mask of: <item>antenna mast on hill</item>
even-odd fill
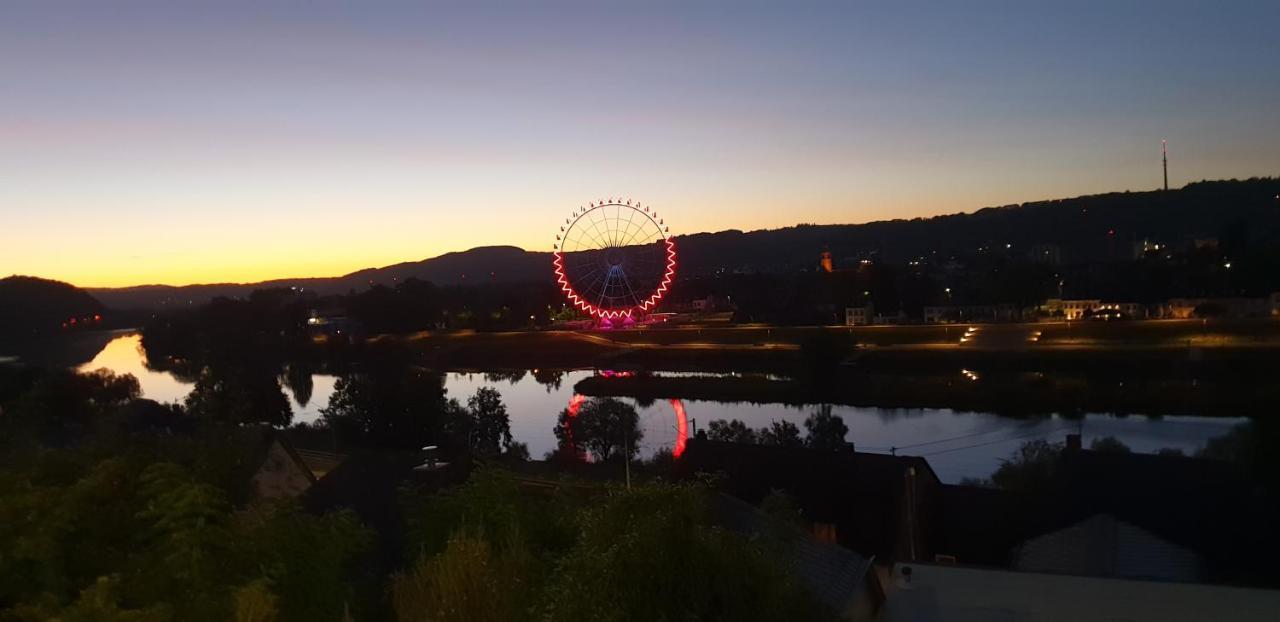
[[[1167,156],[1167,141],[1162,139],[1162,159],[1164,182],[1164,190],[1167,191],[1168,189]]]

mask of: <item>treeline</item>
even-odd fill
[[[453,489],[404,488],[394,513],[408,534],[394,539],[347,510],[322,510],[298,501],[262,499],[251,482],[277,432],[246,419],[251,407],[211,408],[209,398],[195,394],[182,405],[162,405],[140,398],[136,378],[103,372],[88,374],[0,366],[0,619],[31,622],[55,619],[132,622],[205,621],[448,620],[717,619],[726,620],[823,619],[829,616],[789,573],[783,551],[765,537],[750,539],[720,529],[707,505],[713,491],[700,485],[639,484],[633,489],[563,481],[555,486],[526,487],[505,471],[489,466]],[[524,458],[511,438],[506,410],[496,390],[481,389],[463,404],[443,398],[437,379],[419,375],[385,376],[375,372],[345,375],[321,423],[381,451],[449,438],[463,439],[471,456],[496,464]],[[565,436],[564,454],[576,455],[570,436],[603,464],[633,451],[635,439],[608,423],[636,426],[635,410],[610,400],[597,400],[562,418],[556,434]],[[391,540],[402,545],[389,566],[379,549]]]
[[[103,371],[90,374],[0,367],[0,584],[0,620],[104,620],[116,621],[330,619],[362,615],[365,601],[376,597],[382,587],[359,572],[359,559],[372,537],[352,514],[340,512],[319,516],[304,513],[293,503],[255,503],[250,478],[265,454],[264,430],[194,416],[181,406],[166,406],[140,398],[136,379]]]

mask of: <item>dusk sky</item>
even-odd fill
[[[0,2],[0,275],[27,274],[92,286],[233,281],[333,275],[485,245],[509,244],[550,251],[558,223],[575,207],[597,198],[630,197],[658,207],[675,233],[918,217],[1046,198],[1159,187],[1161,138],[1170,140],[1170,182],[1280,175],[1280,1],[1252,3],[950,3],[946,6],[772,3],[436,4],[211,2],[197,10],[174,3]]]

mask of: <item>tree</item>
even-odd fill
[[[1262,453],[1256,430],[1257,426],[1255,422],[1250,421],[1235,426],[1225,435],[1209,439],[1203,448],[1196,453],[1197,457],[1237,462],[1252,467],[1256,456]]]
[[[1090,449],[1093,451],[1108,453],[1131,453],[1131,449],[1120,440],[1112,436],[1095,438],[1090,445]]]
[[[104,368],[92,372],[80,374],[63,370],[42,372],[17,401],[12,421],[35,429],[44,440],[60,442],[74,438],[98,418],[138,398],[141,392],[137,379],[130,374],[118,375]]]
[[[323,424],[332,428],[344,442],[365,446],[416,449],[439,440],[444,427],[446,403],[442,376],[418,368],[389,366],[348,374],[338,379],[328,405],[321,410]]]
[[[233,592],[235,622],[276,622],[279,614],[276,597],[265,580],[259,578],[237,589]]]
[[[1043,439],[1036,439],[1023,443],[1010,459],[1002,460],[1000,466],[992,476],[990,481],[997,487],[1009,490],[1024,491],[1033,491],[1042,489],[1051,481],[1058,471],[1063,443],[1051,443]]]
[[[314,390],[313,370],[311,366],[303,363],[292,362],[288,365],[286,373],[281,376],[281,383],[291,391],[296,402],[302,407],[306,407],[310,401]]]
[[[824,614],[786,571],[787,558],[769,554],[774,550],[707,523],[705,492],[686,486],[648,485],[601,496],[597,502],[577,514],[580,533],[570,550],[559,560],[538,603],[542,619],[554,621],[599,620],[823,620]]]
[[[804,526],[803,512],[797,501],[783,490],[774,488],[761,500],[760,510],[766,514],[785,523],[797,526]]]
[[[709,439],[715,441],[748,444],[755,444],[757,440],[756,432],[737,419],[729,421],[721,420],[713,420],[709,422],[707,434]]]
[[[480,387],[472,397],[468,398],[465,414],[469,449],[481,455],[495,456],[512,445],[509,416],[498,391],[489,387]]]
[[[462,530],[450,537],[444,552],[434,557],[420,556],[411,571],[392,578],[392,599],[399,622],[457,621],[462,622],[501,622],[528,618],[525,611],[531,600],[529,581],[523,579],[529,570],[528,553],[517,543],[500,549],[478,534]]]
[[[846,436],[849,430],[840,416],[832,414],[832,406],[824,405],[817,410],[810,414],[804,423],[807,433],[805,443],[809,448],[826,450],[841,449],[846,447]]]
[[[230,424],[263,423],[277,427],[286,427],[292,421],[292,409],[281,387],[277,374],[268,369],[251,364],[247,366],[229,365],[211,366],[204,369],[196,381],[194,388],[185,401],[188,411],[195,416],[220,423]]]
[[[789,447],[800,447],[804,445],[799,429],[795,424],[787,421],[778,421],[774,420],[768,428],[762,428],[758,433],[758,439],[761,444]]]
[[[567,409],[561,412],[554,432],[562,447],[576,448],[580,451],[588,451],[596,461],[606,462],[625,453],[629,457],[634,457],[643,434],[638,425],[639,417],[634,407],[613,398],[592,398],[582,403],[575,415]]]

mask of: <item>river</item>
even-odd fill
[[[1070,432],[1080,431],[1086,447],[1096,438],[1113,436],[1138,452],[1152,452],[1164,448],[1177,448],[1190,455],[1202,447],[1208,439],[1223,435],[1245,419],[1173,416],[1157,418],[1092,414],[1070,420],[1054,416],[1019,420],[987,413],[954,411],[947,409],[911,409],[832,406],[832,412],[842,417],[849,430],[847,438],[860,451],[890,452],[895,447],[900,454],[925,456],[943,481],[953,483],[968,477],[987,477],[1025,440],[1041,438],[1059,442]],[[538,459],[557,445],[553,431],[558,415],[574,398],[573,387],[578,381],[595,373],[591,370],[566,371],[556,383],[539,383],[532,373],[517,374],[447,373],[446,386],[449,396],[463,402],[481,386],[497,388],[507,406],[515,439],[528,444],[531,455]],[[181,402],[193,387],[169,374],[148,369],[138,333],[130,333],[113,338],[82,370],[106,369],[137,376],[145,397],[162,402]],[[773,420],[790,421],[802,429],[805,418],[821,405],[799,406],[685,400],[681,401],[692,429],[703,429],[714,419],[738,419],[754,428],[766,427]],[[661,401],[638,408],[643,436],[640,445],[642,456],[674,445],[677,439],[677,420],[671,403]],[[286,389],[295,422],[315,422],[334,391],[335,376],[316,374],[311,398],[302,404]]]

